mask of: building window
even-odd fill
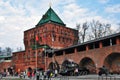
[[[41,53],[42,52],[38,51],[38,56],[41,57]]]
[[[40,42],[42,42],[42,37],[38,38],[40,39]]]
[[[33,53],[33,57],[36,57],[36,53],[34,51]]]
[[[61,40],[61,37],[59,37],[59,42],[63,42]]]

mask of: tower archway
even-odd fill
[[[115,73],[120,73],[120,53],[115,52],[113,53],[112,53],[105,58],[104,63],[103,65],[107,67],[110,72]]]
[[[96,73],[96,66],[94,62],[91,58],[87,57],[86,57],[82,59],[79,64],[80,67],[87,67],[85,68],[89,69],[90,73],[93,73],[91,74]]]

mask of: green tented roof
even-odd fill
[[[43,16],[39,22],[38,22],[37,26],[41,25],[48,22],[51,22],[63,25],[65,25],[63,22],[54,11],[51,7],[50,7],[46,13],[45,12],[45,16],[44,14]]]

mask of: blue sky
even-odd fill
[[[89,21],[87,22],[94,20],[92,19],[98,20],[103,23],[108,23],[112,25],[112,29],[114,30],[117,29],[118,25],[116,24],[120,23],[120,0],[27,0],[29,1],[23,0],[0,0],[0,47],[4,48],[5,47],[10,47],[14,49],[14,51],[15,51],[17,47],[23,47],[24,49],[23,39],[24,31],[31,28],[35,27],[35,26],[39,21],[44,13],[48,10],[50,1],[53,9],[63,21],[66,25],[68,27],[75,28],[76,24],[78,23],[82,24],[84,22]]]

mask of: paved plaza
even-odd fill
[[[67,77],[61,76],[63,77],[52,78],[52,80],[120,80],[120,75],[113,75],[105,76],[91,75],[87,75],[83,76],[71,76]]]
[[[102,75],[104,76],[92,75],[86,75],[82,76],[64,76],[54,77],[50,79],[53,80],[120,80],[120,75],[110,75],[106,76]],[[30,79],[27,77],[24,79],[20,79],[19,77],[15,77],[7,76],[8,77],[4,77],[0,80],[37,80],[35,79]],[[47,79],[42,79],[41,76],[39,80],[49,80]]]

